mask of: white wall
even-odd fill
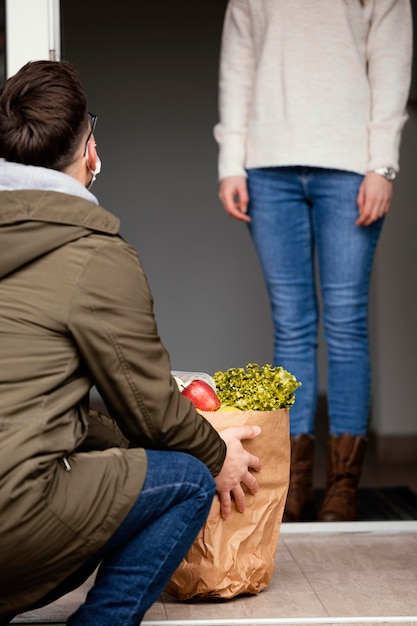
[[[60,49],[59,12],[59,0],[6,0],[6,25],[7,65],[6,72],[7,76],[11,76],[23,65],[27,62],[33,60],[54,58]]]

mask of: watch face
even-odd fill
[[[386,168],[378,168],[374,171],[387,179],[387,180],[392,181],[396,178],[396,172],[393,168],[389,167],[384,167]]]
[[[395,179],[396,177],[396,173],[394,169],[392,168],[387,168],[386,171],[385,177],[389,180],[391,181]]]

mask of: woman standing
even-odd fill
[[[319,316],[315,266],[317,262],[328,363],[329,438],[326,495],[318,516],[321,521],[352,520],[356,515],[356,495],[366,444],[371,383],[367,319],[370,276],[375,249],[391,201],[393,182],[399,170],[399,149],[401,133],[407,117],[405,110],[410,83],[412,40],[410,0],[228,0],[221,49],[219,93],[220,118],[214,132],[219,146],[219,196],[228,215],[248,224],[267,285],[274,327],[274,365],[282,365],[303,382],[291,414],[292,465],[290,486],[284,521],[311,519],[313,512],[312,476],[317,385],[317,332]]]

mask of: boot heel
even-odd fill
[[[291,523],[305,521],[311,521],[314,517],[314,497],[312,485],[313,462],[315,437],[303,434],[295,437],[291,437],[291,454],[290,483],[283,518],[283,523]]]

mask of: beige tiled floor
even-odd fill
[[[164,594],[148,612],[143,623],[150,626],[209,625],[245,624],[249,625],[335,623],[353,624],[378,623],[417,624],[417,522],[405,523],[403,530],[395,523],[387,522],[382,529],[361,528],[359,524],[347,532],[335,532],[333,524],[325,533],[321,524],[321,531],[303,532],[301,525],[289,527],[283,526],[278,548],[275,573],[269,587],[256,596],[241,597],[223,602],[179,602]],[[64,624],[66,617],[82,602],[91,580],[88,584],[45,609],[19,616],[14,623],[22,624]]]

